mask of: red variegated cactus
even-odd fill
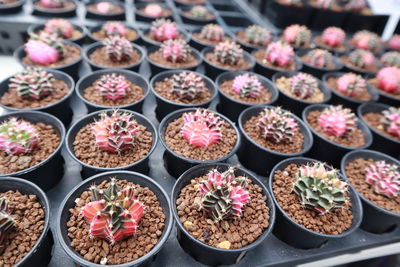
[[[375,33],[371,32],[367,30],[362,30],[355,33],[351,41],[351,42],[354,46],[355,47],[359,49],[371,50],[375,50],[379,48],[382,44],[381,38]]]
[[[290,44],[298,47],[303,46],[307,46],[310,44],[312,35],[311,36],[311,32],[306,26],[302,25],[295,24],[290,26],[286,27],[283,33],[283,39]]]
[[[322,49],[311,49],[305,56],[305,62],[314,66],[321,68],[327,68],[330,66],[334,66],[334,58],[332,54],[328,50]]]
[[[162,43],[161,48],[162,55],[164,59],[170,62],[176,63],[181,62],[185,62],[188,58],[190,54],[191,49],[190,47],[185,40],[177,39],[175,40],[168,40]]]
[[[102,30],[106,36],[107,37],[117,36],[122,37],[126,37],[126,30],[125,26],[121,22],[115,21],[110,21],[102,25]]]
[[[61,40],[55,35],[51,35],[44,33],[40,35],[32,35],[28,42],[26,43],[24,48],[27,55],[32,61],[38,64],[45,65],[49,65],[54,63],[58,61],[64,57],[64,46]]]
[[[18,95],[22,98],[36,100],[41,99],[47,96],[52,93],[54,87],[52,83],[55,81],[54,76],[50,73],[40,68],[27,68],[10,79],[9,88],[16,91]]]
[[[359,75],[352,73],[346,73],[338,78],[336,84],[337,82],[337,87],[339,92],[346,96],[353,97],[361,94],[367,91],[367,84],[365,79],[360,75]]]
[[[64,19],[60,18],[56,18],[48,21],[46,23],[44,27],[44,31],[50,34],[55,34],[59,37],[61,38],[68,39],[72,37],[74,29],[73,25],[68,21]]]
[[[357,49],[353,51],[348,55],[348,59],[351,64],[359,68],[365,68],[370,65],[374,64],[376,59],[373,53],[369,51],[360,49]]]
[[[386,132],[394,136],[399,137],[400,137],[400,108],[390,107],[389,108],[389,109],[382,112],[383,117],[381,118],[381,122],[383,125]]]
[[[400,50],[400,34],[394,34],[388,42],[387,45],[390,49],[396,50]]]
[[[329,27],[325,29],[322,34],[322,40],[325,45],[332,47],[337,47],[343,45],[346,37],[346,33],[340,28],[336,27]]]
[[[236,65],[242,58],[243,60],[244,54],[243,49],[237,44],[235,42],[228,40],[229,41],[221,42],[215,46],[214,51],[215,56],[216,55],[217,59],[221,64]]]
[[[108,38],[103,41],[103,43],[105,47],[107,55],[111,61],[116,62],[120,62],[129,61],[131,58],[134,50],[132,44],[127,39],[119,37],[120,36],[113,36],[109,38]]]
[[[318,81],[315,77],[307,73],[305,73],[301,72],[291,77],[290,82],[290,90],[292,94],[301,99],[306,99],[312,96],[319,90],[319,86]]]
[[[239,94],[241,97],[250,98],[257,98],[260,94],[260,93],[263,88],[263,87],[257,76],[248,74],[249,73],[247,73],[240,75],[236,76],[234,80],[233,79],[232,89],[235,93]]]
[[[203,78],[195,73],[187,71],[188,72],[181,72],[172,76],[172,89],[173,93],[177,95],[180,99],[184,99],[193,100],[200,96],[207,89]]]
[[[386,67],[381,69],[380,69],[376,76],[376,77],[378,84],[378,88],[383,91],[387,93],[390,93],[395,94],[400,92],[400,68],[394,67]]]
[[[152,25],[150,29],[150,33],[151,35],[156,41],[161,42],[172,39],[176,39],[179,35],[179,31],[176,24],[173,22],[169,20],[165,19],[158,19],[152,23]]]
[[[267,62],[274,66],[283,67],[291,65],[294,61],[295,55],[293,48],[288,44],[284,42],[280,41],[276,41],[269,44],[266,50],[265,57],[266,58],[262,61],[265,63]]]
[[[64,0],[40,0],[41,5],[45,8],[60,8],[64,7],[64,5],[66,1]]]
[[[389,198],[394,198],[399,196],[400,190],[400,173],[397,165],[393,164],[389,164],[384,161],[378,161],[371,165],[366,168],[366,172],[365,181],[372,186],[374,191],[379,194],[383,195]]]
[[[357,119],[355,115],[351,110],[347,108],[342,108],[344,107],[340,106],[330,106],[324,109],[321,114],[319,118],[319,124],[325,133],[332,135],[337,137],[346,135],[352,131],[356,128]]]
[[[103,97],[107,99],[113,100],[117,100],[125,97],[127,93],[129,86],[128,80],[122,75],[117,75],[116,73],[112,73],[110,74],[102,75],[96,85],[96,89],[98,89]]]
[[[248,27],[247,27],[245,31],[245,35],[248,42],[255,45],[260,46],[266,46],[271,42],[272,38],[271,32],[267,29],[261,26],[257,25],[252,25]]]

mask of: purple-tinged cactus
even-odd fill
[[[206,7],[199,5],[195,5],[197,6],[193,6],[190,10],[190,13],[194,18],[203,19],[207,18],[208,11]]]
[[[96,84],[96,88],[105,99],[108,99],[114,101],[125,97],[129,88],[129,83],[127,79],[122,75],[117,75],[116,73],[112,73],[110,74],[106,74],[101,76],[99,81]]]
[[[394,34],[388,42],[387,45],[390,49],[396,50],[400,50],[400,34]]]
[[[298,47],[307,46],[310,44],[312,35],[311,36],[311,31],[305,26],[296,24],[294,25],[289,26],[284,30],[283,35],[283,39],[290,44],[295,46]]]
[[[40,68],[27,68],[10,79],[9,86],[10,90],[15,90],[20,97],[23,98],[36,100],[41,99],[46,96],[52,93],[53,89],[54,76],[50,73]]]
[[[156,18],[161,16],[163,11],[162,7],[158,4],[154,4],[156,3],[152,4],[148,4],[144,9],[144,14],[145,14],[150,17]]]
[[[126,30],[125,26],[121,22],[115,21],[109,21],[102,25],[102,28],[101,28],[104,33],[106,37],[110,37],[117,36],[122,37],[120,38],[126,37]]]
[[[58,61],[64,57],[64,46],[61,40],[55,35],[50,35],[44,33],[40,35],[32,35],[28,42],[26,43],[24,48],[27,55],[34,63],[44,65],[49,65],[54,63]]]
[[[217,59],[221,64],[234,65],[238,64],[238,63],[242,58],[243,60],[244,54],[243,49],[237,44],[236,43],[229,40],[228,41],[222,42],[215,46],[214,51],[215,56],[216,55]]]
[[[362,30],[355,33],[351,41],[354,47],[359,48],[357,49],[371,50],[375,50],[379,49],[382,43],[381,38],[376,34],[372,32],[366,30]]]
[[[2,254],[5,249],[5,245],[4,243],[6,239],[6,238],[10,232],[16,225],[15,220],[10,216],[9,211],[7,199],[0,197],[0,255]]]
[[[325,29],[322,34],[322,42],[326,45],[332,47],[338,47],[344,44],[346,36],[346,34],[341,28],[335,27],[329,27]]]
[[[206,89],[205,83],[202,77],[193,72],[181,72],[178,74],[174,74],[172,77],[172,91],[181,99],[193,100],[200,96]]]
[[[134,51],[131,42],[124,38],[122,38],[118,36],[113,36],[109,38],[108,38],[103,41],[103,43],[105,47],[107,55],[110,60],[114,62],[122,62],[129,61],[131,58]]]
[[[236,76],[234,80],[233,79],[232,89],[235,93],[239,94],[242,98],[256,98],[260,96],[260,93],[263,88],[263,87],[257,76],[246,73],[241,75]]]
[[[162,43],[161,48],[161,52],[164,59],[168,61],[173,63],[186,62],[190,54],[191,50],[190,46],[187,44],[185,40],[177,39],[175,40],[168,40]]]
[[[359,75],[352,73],[346,73],[338,78],[336,82],[338,91],[344,95],[349,97],[353,97],[364,93],[367,91],[367,83],[365,79],[360,75]]]
[[[269,44],[266,50],[265,56],[264,63],[268,62],[273,65],[275,66],[282,67],[288,66],[294,63],[295,54],[293,48],[288,44],[284,42],[280,41],[276,41]]]
[[[218,42],[223,40],[225,34],[224,29],[220,26],[216,24],[207,24],[202,28],[200,32],[200,36],[205,39],[214,42]]]
[[[324,109],[321,114],[319,118],[318,122],[324,132],[330,135],[332,135],[337,137],[344,136],[348,134],[353,131],[356,127],[357,119],[354,113],[348,108],[344,108],[340,105],[338,106],[330,106]]]
[[[394,67],[386,67],[381,69],[380,69],[376,76],[378,84],[378,88],[383,91],[387,93],[395,94],[400,92],[400,68]]]
[[[179,31],[176,24],[175,23],[165,19],[159,19],[155,21],[154,21],[150,29],[150,33],[153,38],[157,41],[161,42],[172,39],[176,39],[179,35]]]
[[[392,67],[396,67],[400,68],[400,52],[392,51],[391,52],[387,52],[384,54],[383,54],[381,58],[381,62],[386,66]]]
[[[400,137],[400,108],[390,107],[388,108],[390,109],[382,111],[382,115],[381,122],[384,128],[387,133],[397,137]]]
[[[327,50],[323,49],[313,49],[308,52],[305,57],[305,62],[311,65],[321,68],[327,68],[330,66],[334,66],[334,58],[332,54]]]
[[[63,8],[66,1],[64,0],[40,0],[41,5],[45,8],[50,8],[48,9],[57,8]]]
[[[311,97],[319,90],[318,81],[316,78],[311,75],[306,73],[301,72],[291,77],[290,82],[290,90],[292,94],[301,99],[306,99]]]
[[[258,25],[251,25],[245,29],[245,34],[247,41],[251,44],[259,46],[267,46],[272,40],[271,32],[267,29]]]
[[[57,37],[67,39],[71,38],[73,34],[74,28],[72,24],[68,21],[64,19],[60,18],[54,18],[56,19],[51,19],[45,23],[44,27],[44,31],[48,33],[49,34],[55,34]]]
[[[378,161],[368,166],[366,169],[365,181],[372,186],[373,190],[378,194],[385,196],[389,198],[395,198],[399,196],[400,192],[400,173],[398,170],[398,166],[394,164],[389,164],[384,161]]]
[[[373,65],[376,59],[372,52],[366,51],[368,50],[356,49],[349,54],[348,59],[350,63],[356,67],[361,68],[365,68],[368,66]]]

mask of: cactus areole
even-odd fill
[[[10,231],[14,228],[16,224],[14,220],[10,215],[9,212],[8,203],[6,199],[1,197],[0,198],[0,256],[4,251],[5,248],[4,243],[6,238]]]
[[[399,196],[400,190],[400,173],[398,169],[400,167],[394,164],[389,164],[384,161],[378,161],[371,165],[366,168],[366,172],[365,181],[372,186],[373,190],[378,194],[385,196],[389,198],[394,198]]]

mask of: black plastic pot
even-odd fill
[[[63,122],[66,127],[71,121],[73,114],[72,110],[70,107],[70,99],[74,91],[75,83],[72,78],[68,75],[62,72],[55,70],[50,70],[47,71],[52,74],[53,74],[54,78],[60,80],[64,81],[67,85],[69,90],[68,94],[61,99],[54,103],[41,107],[33,108],[19,109],[3,105],[0,104],[1,107],[10,112],[19,111],[40,111],[52,114]],[[10,76],[4,80],[0,83],[0,98],[9,90],[8,86],[10,79],[14,76]]]
[[[109,180],[113,178],[126,180],[135,184],[148,188],[156,195],[165,215],[165,225],[162,234],[159,239],[157,244],[145,255],[131,262],[114,266],[122,267],[141,266],[150,266],[167,240],[173,227],[173,217],[172,217],[169,199],[167,194],[162,187],[151,178],[140,173],[125,171],[112,171],[109,172],[98,174],[82,182],[73,188],[69,194],[65,197],[60,206],[56,221],[56,236],[59,241],[61,246],[68,256],[79,266],[92,267],[100,267],[105,265],[98,264],[85,260],[75,249],[70,246],[71,241],[68,235],[67,223],[70,217],[70,213],[69,210],[75,207],[75,199],[79,198],[82,193],[90,188],[91,185],[100,183],[105,180]]]
[[[368,160],[368,159],[372,159],[375,161],[381,161],[383,160],[390,164],[396,164],[400,169],[400,162],[394,158],[382,153],[376,151],[370,150],[357,150],[348,153],[344,156],[341,162],[341,171],[345,178],[353,189],[357,192],[358,195],[361,200],[364,212],[364,216],[360,227],[365,230],[370,232],[379,234],[384,233],[390,231],[394,229],[396,225],[400,224],[400,214],[395,213],[382,208],[378,206],[358,192],[356,190],[352,184],[351,184],[346,175],[345,168],[348,163],[354,160],[361,158]]]
[[[238,126],[242,138],[242,142],[237,153],[240,163],[247,168],[263,176],[268,176],[272,168],[280,161],[289,157],[298,157],[308,152],[313,145],[313,137],[311,132],[306,125],[300,118],[293,114],[292,115],[298,124],[300,131],[304,138],[303,148],[301,152],[288,154],[274,151],[259,144],[247,135],[244,129],[244,123],[254,116],[258,116],[265,108],[273,108],[273,106],[267,105],[260,106],[255,106],[245,109],[240,115],[238,121]]]
[[[350,97],[344,95],[337,91],[333,89],[328,85],[327,80],[332,77],[338,78],[339,77],[345,74],[344,72],[330,72],[332,73],[327,73],[322,77],[323,81],[326,88],[329,88],[332,93],[332,98],[330,102],[330,103],[335,104],[341,104],[354,110],[356,110],[359,105],[365,103],[365,101],[357,100]],[[371,101],[378,101],[379,97],[379,94],[374,88],[367,84],[367,88],[369,93],[372,97]]]
[[[197,28],[191,32],[190,43],[191,46],[200,51],[207,47],[213,47],[216,46],[208,43],[206,43],[201,41],[193,37],[193,33],[197,33],[201,32],[201,28]],[[226,33],[225,31],[225,37],[230,38],[232,38],[229,33]]]
[[[348,16],[348,12],[343,11],[337,12],[339,11],[334,11],[329,9],[325,9],[317,8],[311,6],[312,11],[311,20],[311,25],[310,27],[315,30],[322,30],[326,28],[331,26],[342,27],[342,26],[345,22]]]
[[[97,42],[92,44],[91,44],[86,47],[83,52],[83,56],[84,60],[88,63],[92,71],[96,71],[99,70],[112,68],[115,69],[123,69],[130,70],[136,72],[138,72],[141,64],[144,60],[146,56],[146,51],[141,47],[133,43],[132,42],[133,49],[137,51],[139,53],[140,57],[139,61],[127,66],[113,67],[101,65],[95,63],[90,60],[90,56],[95,50],[100,48],[104,46],[103,45],[102,42]]]
[[[125,5],[119,1],[109,0],[90,0],[86,5],[86,18],[90,19],[103,20],[125,20]],[[104,14],[88,8],[89,5],[91,5],[99,3],[100,2],[110,2],[111,4],[120,6],[124,11],[120,13],[112,14]]]
[[[343,26],[343,29],[347,32],[356,32],[360,30],[367,30],[378,33],[379,35],[382,34],[385,28],[387,22],[389,18],[389,15],[364,15],[356,13],[351,13],[347,18]]]
[[[151,39],[146,36],[148,33],[149,35],[150,28],[148,28],[140,32],[142,41],[143,41],[145,47],[159,46],[163,43]],[[178,27],[179,32],[185,37],[183,38],[188,44],[190,40],[190,35],[184,30],[183,29]]]
[[[289,110],[295,114],[300,117],[304,109],[305,108],[310,105],[315,104],[315,102],[304,101],[304,100],[293,97],[281,90],[276,86],[276,82],[278,78],[285,77],[291,77],[299,73],[297,72],[281,72],[274,74],[272,80],[275,86],[280,93],[278,99],[277,104]],[[331,93],[329,89],[324,85],[320,79],[316,79],[318,80],[318,87],[324,96],[324,100],[320,103],[328,103],[331,99]]]
[[[154,2],[145,3],[141,2],[143,3],[136,3],[135,6],[135,20],[138,21],[147,22],[151,22],[157,19],[161,18],[170,19],[172,20],[172,12],[171,10],[171,15],[167,16],[156,17],[152,17],[147,15],[143,12],[140,12],[139,10],[144,8],[149,4],[154,3]],[[170,9],[166,4],[162,3],[156,3],[156,4],[160,5],[162,9],[166,9],[170,10]]]
[[[242,71],[233,71],[231,72],[225,72],[219,75],[216,80],[216,85],[218,89],[219,97],[219,103],[217,107],[217,110],[234,122],[237,122],[240,114],[243,110],[251,106],[253,106],[256,104],[251,104],[236,100],[231,97],[221,90],[220,85],[226,81],[230,81],[234,80],[238,76],[247,73],[256,76],[261,83],[265,89],[271,93],[271,97],[270,101],[262,104],[272,104],[277,100],[279,95],[278,91],[272,82],[268,79],[258,74],[252,72]]]
[[[148,81],[141,76],[137,73],[131,71],[120,69],[103,69],[89,74],[83,77],[77,82],[76,89],[77,96],[83,101],[89,113],[106,109],[114,108],[119,109],[126,109],[134,111],[141,113],[142,109],[143,103],[150,91]],[[107,106],[96,104],[87,100],[84,96],[84,90],[89,87],[104,74],[108,74],[111,73],[115,73],[123,75],[126,79],[137,85],[142,88],[143,92],[143,98],[138,101],[126,105],[120,106]]]
[[[78,6],[76,1],[74,0],[68,0],[68,2],[70,2],[74,3],[74,7],[68,8],[40,8],[34,5],[37,2],[41,0],[35,0],[32,2],[33,10],[33,15],[49,17],[55,18],[56,17],[72,17],[76,16],[76,10]]]
[[[149,163],[149,156],[153,153],[158,141],[158,137],[156,129],[154,125],[144,116],[136,112],[124,109],[118,110],[121,112],[127,112],[133,115],[134,119],[140,124],[146,127],[147,131],[151,132],[153,140],[151,148],[148,154],[143,158],[126,166],[111,168],[99,167],[93,166],[83,162],[76,157],[74,151],[73,143],[78,132],[84,127],[89,124],[93,123],[95,121],[100,119],[100,114],[104,112],[111,114],[115,111],[112,109],[108,109],[91,113],[85,116],[73,124],[69,129],[66,136],[66,148],[68,153],[72,159],[78,163],[81,167],[81,173],[82,179],[86,179],[91,176],[113,170],[114,171],[121,171],[126,170],[131,171],[135,171],[143,173],[147,173],[149,170],[148,161]]]
[[[8,14],[17,13],[21,11],[24,4],[25,4],[25,0],[20,0],[17,2],[12,4],[6,5],[0,5],[0,14]]]
[[[344,146],[334,142],[327,139],[317,132],[309,124],[307,118],[309,112],[314,111],[321,111],[330,105],[324,104],[315,104],[309,106],[305,108],[302,114],[302,118],[308,127],[312,132],[314,136],[314,144],[310,151],[305,155],[315,158],[319,159],[320,161],[327,162],[331,163],[334,167],[339,167],[341,158],[348,152],[359,149],[363,149],[367,148],[372,144],[373,138],[371,133],[368,127],[364,122],[359,119],[357,121],[357,127],[364,133],[365,143],[363,146],[358,147],[354,147]]]
[[[64,171],[63,164],[64,164],[64,160],[61,154],[61,150],[65,137],[65,128],[61,121],[49,114],[37,111],[21,111],[19,112],[15,112],[0,116],[0,124],[4,121],[11,117],[21,118],[32,123],[44,123],[53,126],[60,138],[60,143],[53,153],[47,158],[38,164],[32,167],[12,173],[0,174],[0,178],[10,176],[22,178],[35,184],[45,191],[49,190],[56,185],[62,179]]]
[[[372,85],[368,80],[376,77],[376,75],[374,74],[369,74],[371,75],[366,75],[365,77],[368,83],[371,88],[375,89],[375,91],[379,93],[379,102],[392,106],[396,106],[395,107],[400,105],[400,98],[397,98],[392,95],[387,93]]]
[[[214,48],[212,47],[207,47],[203,49],[201,53],[204,61],[205,70],[205,74],[209,77],[215,80],[217,76],[225,72],[230,71],[235,71],[237,70],[228,69],[217,65],[211,62],[206,59],[206,55],[209,53],[213,53]],[[252,71],[255,65],[255,60],[252,56],[252,55],[245,51],[243,51],[243,55],[245,60],[250,63],[249,67],[245,69],[241,69],[240,71]]]
[[[74,28],[75,29],[82,33],[82,36],[78,38],[72,39],[67,39],[67,41],[70,41],[79,45],[82,45],[86,40],[87,35],[87,31],[86,27],[73,23],[72,24]],[[44,29],[45,24],[31,24],[27,30],[27,31],[29,35],[36,33]]]
[[[312,9],[309,7],[304,5],[300,6],[290,5],[285,5],[281,4],[275,0],[266,1],[267,3],[265,10],[261,10],[276,27],[280,28],[284,28],[293,24],[305,25],[309,26],[311,21]]]
[[[69,74],[74,80],[78,80],[79,76],[79,69],[82,59],[82,51],[80,46],[74,43],[67,41],[65,41],[62,43],[77,47],[80,51],[81,55],[77,60],[71,63],[62,65],[60,66],[53,67],[49,67],[43,66],[43,68],[51,70],[57,70]],[[22,60],[26,55],[26,53],[24,49],[24,46],[20,46],[15,50],[13,55],[14,57],[22,66],[27,67],[32,67],[28,65],[25,65],[22,61]]]
[[[274,175],[276,171],[285,169],[289,164],[303,165],[312,162],[317,162],[317,160],[303,157],[295,157],[297,158],[285,159],[276,165],[271,172],[268,182],[268,188],[271,193],[274,202],[277,208],[276,219],[276,225],[273,232],[275,236],[276,236],[283,241],[297,248],[307,249],[319,247],[327,242],[340,239],[351,234],[353,232],[359,227],[363,216],[363,211],[360,199],[352,187],[348,190],[351,203],[352,204],[350,208],[352,211],[353,219],[351,228],[341,234],[335,235],[323,234],[310,230],[294,221],[291,217],[286,214],[279,204],[273,192],[273,187]],[[339,173],[342,180],[344,180],[343,174]],[[331,167],[325,164],[326,167],[331,168]]]
[[[104,24],[99,24],[99,25],[92,27],[90,27],[88,35],[90,42],[94,43],[95,42],[101,42],[104,41],[93,36],[93,33],[100,31],[103,25]],[[135,39],[133,40],[129,40],[133,43],[137,43],[140,37],[140,34],[138,29],[129,25],[126,23],[120,22],[127,28],[136,31],[137,35]]]
[[[196,58],[197,62],[196,66],[191,67],[177,68],[165,66],[157,63],[152,60],[149,56],[153,53],[160,49],[160,46],[154,46],[149,48],[148,49],[147,56],[147,60],[149,64],[151,72],[151,77],[161,72],[167,71],[178,70],[187,70],[194,71],[198,68],[197,67],[201,65],[203,61],[203,59],[200,53],[200,52],[193,48],[191,48],[191,53],[194,58]]]
[[[235,173],[236,175],[248,177],[253,183],[261,187],[263,191],[263,195],[267,196],[267,205],[269,209],[269,226],[259,238],[252,243],[239,249],[221,249],[206,244],[198,240],[185,229],[180,221],[176,208],[176,201],[179,196],[181,190],[190,183],[192,179],[205,175],[212,169],[216,168],[221,171],[227,170],[230,165],[226,164],[219,163],[215,164],[204,164],[191,168],[181,175],[174,185],[171,196],[171,203],[173,203],[172,211],[177,228],[177,238],[180,245],[183,250],[196,260],[204,264],[212,266],[237,264],[245,257],[247,252],[255,248],[263,242],[271,232],[274,225],[275,215],[275,207],[272,201],[270,194],[264,184],[254,175],[244,169],[239,167],[235,167]]]
[[[155,83],[163,80],[183,71],[181,70],[172,70],[159,73],[152,78],[150,82],[150,87],[152,92],[155,96],[157,105],[156,110],[156,118],[160,121],[170,113],[174,111],[178,110],[182,108],[207,108],[210,104],[217,96],[217,91],[216,86],[212,80],[206,76],[202,74],[196,72],[196,75],[201,76],[204,82],[206,87],[211,93],[211,98],[207,101],[202,103],[196,104],[189,104],[177,103],[162,97],[156,92],[155,87]]]
[[[256,64],[255,65],[254,71],[259,74],[264,76],[270,79],[272,79],[272,78],[275,73],[282,72],[286,72],[291,73],[289,72],[299,71],[302,69],[303,65],[300,59],[296,56],[295,55],[295,60],[296,66],[295,70],[285,70],[281,68],[274,67],[261,63],[256,60],[255,61]],[[254,58],[254,54],[253,52],[253,56]]]
[[[189,159],[182,156],[173,151],[171,148],[169,148],[164,139],[166,129],[169,124],[176,119],[180,117],[185,113],[190,112],[195,112],[197,108],[183,108],[185,109],[180,109],[173,112],[168,115],[160,122],[158,130],[161,142],[165,149],[165,152],[163,158],[165,167],[169,174],[175,178],[177,178],[183,173],[190,168],[197,165],[202,164],[215,164],[221,162],[225,162],[234,155],[239,147],[241,140],[241,138],[238,130],[234,123],[220,113],[213,112],[227,122],[231,127],[235,130],[237,138],[236,143],[230,153],[221,158],[214,160],[205,161]]]
[[[21,194],[28,195],[36,195],[38,201],[42,206],[44,210],[45,214],[43,230],[35,245],[25,257],[15,265],[19,267],[40,266],[47,266],[51,260],[52,254],[52,250],[54,242],[52,233],[50,227],[50,204],[45,193],[36,185],[28,181],[18,178],[5,176],[0,178],[0,192],[6,192],[10,190],[18,190]],[[45,177],[41,177],[42,179]]]
[[[216,18],[212,11],[208,9],[208,12],[214,16],[212,19],[204,19],[196,18],[192,16],[189,16],[183,13],[191,10],[192,6],[188,6],[186,7],[182,7],[180,11],[180,15],[183,22],[183,23],[195,25],[203,25],[215,22],[216,20]]]
[[[358,107],[357,112],[358,117],[368,126],[373,136],[373,142],[370,148],[374,150],[377,150],[397,158],[400,158],[400,151],[395,147],[400,147],[400,141],[383,134],[379,131],[373,127],[369,125],[367,121],[364,119],[364,115],[371,112],[374,113],[380,113],[385,110],[387,110],[390,106],[385,104],[379,103],[364,103]]]
[[[334,55],[333,59],[335,67],[334,69],[330,69],[321,67],[314,66],[308,63],[301,59],[303,67],[302,70],[303,71],[310,74],[320,79],[322,79],[323,75],[330,72],[334,72],[339,71],[343,68],[343,64],[339,58],[335,56]],[[300,59],[302,55],[304,55],[311,50],[306,50],[308,51],[302,51],[298,53]]]

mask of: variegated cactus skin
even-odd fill
[[[5,246],[4,242],[6,238],[9,233],[16,225],[15,220],[10,216],[9,211],[7,199],[0,197],[0,255],[2,254],[5,248]]]
[[[193,17],[200,19],[205,19],[207,17],[208,11],[206,7],[200,5],[196,5],[191,8],[190,13]]]
[[[121,37],[121,38],[126,36],[126,29],[124,25],[120,22],[116,21],[109,21],[102,25],[102,28],[101,28],[104,33],[106,37],[110,37],[117,36]]]
[[[325,133],[338,137],[346,135],[352,131],[356,128],[357,119],[354,113],[348,108],[344,108],[340,105],[338,106],[330,106],[324,109],[321,114],[319,118],[319,124]]]
[[[161,16],[163,11],[162,7],[158,4],[154,4],[149,4],[145,7],[144,12],[146,15],[151,17],[156,18]]]
[[[400,50],[400,34],[394,34],[388,42],[387,44],[390,49],[396,50]]]
[[[354,46],[359,49],[371,50],[375,50],[380,48],[382,42],[379,36],[376,34],[372,32],[366,30],[362,30],[355,33],[351,41]]]
[[[15,90],[20,97],[23,98],[36,100],[41,99],[46,96],[52,93],[53,89],[53,84],[52,84],[55,80],[54,76],[50,73],[40,68],[27,68],[10,79],[9,86],[10,90]]]
[[[96,85],[96,88],[105,99],[113,100],[114,101],[125,97],[129,88],[129,84],[127,79],[122,75],[118,75],[115,73],[110,73],[112,74],[108,74],[102,75]]]
[[[56,18],[50,20],[45,23],[44,27],[44,31],[50,34],[55,34],[59,37],[61,38],[68,39],[72,37],[74,29],[73,25],[68,21],[64,19],[60,18]]]
[[[367,167],[366,170],[365,181],[372,186],[373,190],[377,193],[381,195],[385,196],[389,198],[394,198],[399,196],[400,192],[400,173],[398,169],[400,167],[394,164],[389,164],[384,161],[377,161]]]
[[[354,73],[346,73],[338,78],[336,84],[337,82],[337,87],[339,92],[346,96],[351,97],[352,97],[365,93],[367,89],[367,84],[365,79],[360,75],[358,75]]]
[[[314,49],[309,51],[306,55],[306,60],[305,60],[307,63],[317,67],[324,68],[334,65],[334,58],[332,54],[327,50],[323,49]]]
[[[351,64],[359,68],[364,68],[370,65],[374,64],[375,60],[376,60],[374,54],[366,50],[358,49],[356,49],[349,54],[348,59]]]
[[[400,52],[393,51],[391,52],[387,52],[381,56],[381,61],[385,66],[395,67],[400,68]]]
[[[104,112],[100,114],[100,120],[96,121],[92,126],[92,132],[96,140],[96,144],[101,150],[106,151],[112,153],[116,153],[121,154],[122,152],[133,148],[135,144],[135,138],[137,134],[137,123],[134,119],[132,114],[126,113],[122,113],[116,110],[110,115]]]
[[[200,96],[206,89],[205,83],[202,77],[193,72],[181,72],[178,74],[174,74],[172,77],[172,91],[181,99],[193,100]]]
[[[104,190],[100,190],[94,185],[90,187],[91,201],[82,208],[81,212],[85,219],[90,225],[90,235],[94,237],[104,239],[114,244],[124,239],[134,235],[144,212],[145,207],[141,201],[137,200],[135,189],[130,185],[121,188],[117,184],[117,180],[112,178],[108,187]]]
[[[40,35],[33,34],[29,40],[25,45],[24,49],[30,59],[37,64],[46,65],[52,64],[63,58],[65,50],[62,41],[55,35],[50,35],[44,32]]]
[[[31,123],[12,117],[7,120],[0,125],[0,151],[4,151],[9,155],[13,155],[28,154],[32,152],[32,150],[36,148],[39,143],[39,137],[36,129]]]
[[[201,208],[206,211],[209,216],[216,222],[242,216],[243,207],[250,202],[250,194],[245,188],[248,183],[248,178],[244,177],[237,177],[232,166],[228,170],[222,173],[215,169],[211,170],[208,174],[208,178],[202,181],[198,189],[201,196]]]
[[[257,25],[252,25],[247,28],[246,27],[245,34],[246,38],[250,44],[253,44],[259,46],[266,46],[271,42],[272,38],[271,34],[269,30],[261,26]]]
[[[107,55],[111,61],[116,62],[123,62],[128,61],[131,59],[133,51],[133,47],[131,43],[127,39],[119,37],[120,36],[112,36],[112,37],[105,39],[103,43],[105,47]]]
[[[218,61],[223,64],[232,65],[236,65],[242,58],[243,60],[244,54],[243,49],[237,44],[234,42],[227,40],[229,41],[221,42],[215,46],[214,51]]]
[[[291,77],[290,82],[290,92],[301,99],[306,99],[314,95],[318,90],[319,85],[318,84],[318,80],[314,77],[312,75],[305,73],[301,72]]]
[[[181,133],[187,142],[191,145],[198,147],[207,147],[217,143],[222,138],[221,125],[223,124],[223,120],[218,116],[212,112],[205,109],[198,109],[194,112],[188,113],[183,114],[184,125],[181,129]]]
[[[201,29],[200,33],[201,37],[210,41],[215,41],[213,42],[222,41],[223,39],[225,34],[224,29],[220,26],[216,24],[207,24]]]
[[[255,98],[259,97],[260,93],[263,88],[263,87],[257,76],[246,73],[241,75],[236,76],[234,80],[233,81],[232,90],[243,98]]]
[[[346,201],[347,183],[340,180],[339,171],[334,169],[328,170],[321,162],[316,162],[309,165],[300,166],[297,174],[297,178],[294,184],[293,191],[299,198],[300,203],[306,208],[313,210],[322,215],[328,213],[333,210],[344,208]]]
[[[391,94],[399,93],[400,91],[400,68],[394,67],[386,67],[381,69],[380,69],[376,76],[378,83],[378,88],[383,91],[387,93],[393,93]]]
[[[43,7],[48,8],[62,8],[64,5],[66,1],[64,0],[40,0],[40,4],[41,3]]]
[[[265,56],[264,63],[268,62],[273,65],[280,67],[284,67],[293,64],[295,56],[295,54],[293,48],[288,44],[284,42],[280,41],[276,41],[269,44],[266,50]]]
[[[275,143],[283,143],[292,141],[295,133],[299,131],[298,124],[289,112],[283,110],[279,107],[272,108],[266,108],[261,112],[260,117],[257,123],[259,129],[262,137]]]
[[[322,40],[324,44],[329,46],[332,47],[337,47],[343,45],[345,41],[346,35],[346,34],[341,28],[335,27],[329,27],[325,29],[322,34]]]
[[[386,132],[394,136],[399,137],[400,137],[400,108],[390,107],[389,108],[389,109],[382,112],[383,117],[381,118],[381,122],[383,125]]]
[[[170,62],[176,63],[181,62],[186,62],[190,54],[191,50],[190,46],[189,46],[185,40],[177,39],[175,40],[168,40],[162,43],[161,48],[161,52],[164,59]]]
[[[302,25],[295,24],[295,25],[288,26],[284,31],[283,34],[283,39],[290,44],[291,44],[298,47],[305,46],[309,45],[311,41],[311,36],[312,38],[311,32],[306,26]]]
[[[172,39],[176,39],[179,35],[179,31],[176,24],[173,22],[167,19],[158,19],[152,23],[152,25],[150,29],[150,33],[153,38],[157,41],[161,42]]]

